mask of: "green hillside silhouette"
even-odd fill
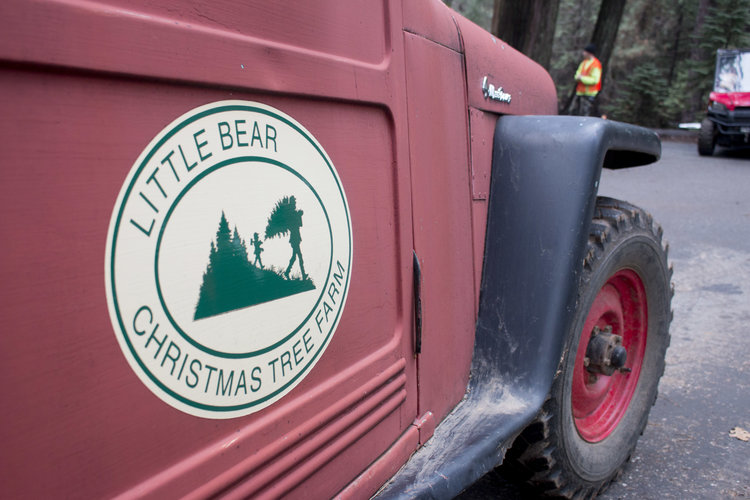
[[[194,316],[195,320],[210,317],[315,289],[313,281],[306,274],[301,277],[284,277],[281,271],[259,268],[250,262],[245,241],[239,235],[235,226],[233,234],[223,211],[216,234],[216,241],[211,241],[211,245],[208,264],[204,273]]]

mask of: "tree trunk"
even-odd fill
[[[671,51],[669,69],[667,79],[667,83],[668,87],[671,87],[674,81],[675,73],[678,61],[678,55],[680,51],[680,44],[682,35],[684,7],[680,4],[678,7],[679,11],[677,22],[677,26]]]
[[[626,0],[602,0],[592,38],[592,43],[596,44],[597,50],[596,56],[601,62],[603,67],[602,74],[602,84],[606,73],[606,69],[614,48],[620,23],[622,18],[626,2]]]
[[[602,0],[598,14],[597,20],[591,40],[592,43],[596,45],[596,56],[602,64],[602,74],[601,79],[603,88],[608,63],[614,48],[620,23],[622,18],[626,2],[626,0]],[[573,86],[568,98],[560,109],[560,113],[566,112],[569,108],[575,95],[575,86]]]
[[[495,35],[540,64],[549,71],[552,48],[560,0],[495,0],[491,31]]]
[[[692,46],[690,54],[690,60],[693,66],[689,68],[688,81],[693,81],[696,77],[694,68],[703,58],[708,57],[705,50],[701,48],[699,43],[708,11],[713,2],[710,0],[700,0],[698,6],[692,38]],[[684,121],[695,119],[696,115],[703,105],[702,100],[703,93],[700,85],[697,85],[694,91],[688,96],[688,103],[682,117]]]

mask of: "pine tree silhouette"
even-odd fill
[[[222,212],[216,235],[216,243],[211,241],[207,267],[204,272],[194,316],[196,320],[255,305],[315,289],[313,281],[305,275],[302,279],[285,279],[280,272],[259,268],[250,262],[245,241],[241,237],[236,226],[232,233],[224,212]]]
[[[248,261],[248,254],[246,245],[244,240],[239,236],[236,225],[231,239],[231,245],[234,258],[240,259],[244,261]]]
[[[231,236],[228,223],[226,219],[225,213],[222,211],[219,227],[216,233],[217,251],[225,251],[230,248]]]

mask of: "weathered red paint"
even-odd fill
[[[406,62],[410,70],[407,76],[408,111],[414,235],[414,248],[421,264],[423,281],[422,286],[423,325],[422,354],[419,360],[419,412],[431,411],[441,419],[460,399],[466,386],[473,347],[473,338],[475,293],[472,271],[471,225],[467,223],[471,216],[467,137],[468,133],[466,107],[463,101],[465,90],[461,80],[461,55],[416,35],[405,33]],[[439,104],[434,101],[440,95]]]
[[[541,114],[552,115],[557,114],[557,104],[556,93],[552,79],[541,66],[529,60],[519,52],[464,18],[458,17],[457,22],[464,43],[468,100],[469,106],[485,111],[502,114]],[[496,87],[500,87],[512,96],[510,104],[486,99],[482,91],[482,82],[485,75]]]
[[[398,469],[423,439],[415,418],[430,411],[438,421],[462,398],[468,380],[483,255],[492,131],[497,113],[553,113],[554,89],[544,71],[436,1],[235,2],[50,0],[45,2],[10,0],[0,3],[0,85],[5,101],[0,130],[4,151],[0,173],[0,228],[4,249],[0,261],[2,334],[0,340],[4,410],[0,426],[0,493],[5,497],[205,497],[210,495],[314,498],[370,495]],[[143,148],[170,120],[202,104],[227,99],[255,100],[282,109],[310,130],[330,154],[347,192],[353,224],[355,256],[348,302],[333,342],[309,376],[280,401],[254,415],[225,421],[206,420],[179,412],[152,395],[128,367],[113,335],[105,300],[103,256],[111,211],[126,175]],[[422,355],[413,356],[412,248],[417,251],[424,273],[424,331]],[[514,95],[511,105],[484,100],[480,80],[487,74]]]
[[[441,2],[408,2],[403,2],[404,31],[424,38],[457,52],[461,52],[460,32],[456,29],[455,13],[446,8]]]

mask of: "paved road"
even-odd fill
[[[750,154],[721,152],[710,158],[698,157],[694,144],[664,141],[662,159],[654,165],[634,169],[603,172],[600,194],[628,200],[649,210],[664,228],[664,238],[669,241],[675,291],[673,302],[672,344],[667,354],[667,368],[660,384],[660,396],[652,410],[648,425],[624,474],[601,498],[608,499],[717,499],[750,498],[750,444],[732,436],[732,430],[737,428],[750,432]],[[462,500],[490,498],[523,498],[516,487],[494,474],[490,474],[462,496]]]

